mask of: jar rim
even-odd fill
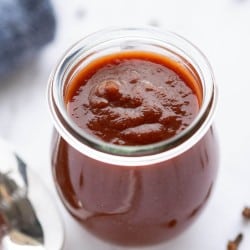
[[[100,161],[115,165],[119,165],[132,166],[147,165],[170,159],[186,151],[198,142],[205,134],[211,125],[215,111],[217,100],[217,90],[212,69],[205,55],[193,44],[184,38],[172,32],[158,29],[153,27],[134,27],[130,28],[111,28],[102,30],[89,35],[74,44],[64,55],[53,72],[50,75],[47,94],[50,111],[55,127],[61,136],[72,146],[80,152]],[[171,138],[159,142],[146,145],[134,146],[124,146],[112,144],[101,140],[95,137],[81,129],[76,124],[70,117],[65,107],[62,84],[64,74],[72,63],[76,62],[77,58],[85,52],[103,43],[117,39],[126,39],[131,38],[150,39],[169,46],[173,46],[183,52],[188,56],[188,62],[193,66],[194,62],[201,75],[203,84],[203,98],[201,107],[197,115],[191,124],[181,132]]]

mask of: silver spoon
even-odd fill
[[[7,250],[58,250],[62,249],[64,237],[64,233],[61,221],[57,211],[48,192],[38,179],[27,166],[23,160],[17,155],[13,149],[2,140],[0,138],[0,232],[1,244],[0,249]]]

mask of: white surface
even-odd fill
[[[66,228],[66,239],[65,250],[119,250],[123,248],[105,244],[95,239],[77,225],[64,210],[57,197],[52,181],[49,160],[49,152],[52,124],[49,115],[45,96],[47,81],[50,72],[64,51],[75,41],[89,33],[111,25],[143,25],[152,22],[157,22],[163,28],[177,32],[196,44],[208,57],[212,65],[220,91],[219,107],[216,118],[217,129],[220,141],[221,159],[219,177],[215,191],[205,211],[195,224],[185,233],[178,238],[162,246],[152,247],[146,249],[167,250],[212,250],[226,249],[227,240],[234,238],[239,231],[244,232],[245,237],[239,250],[248,250],[250,246],[250,223],[243,223],[241,216],[241,211],[244,205],[250,205],[250,98],[250,0],[174,0],[128,0],[124,1],[112,0],[100,1],[102,0],[69,1],[53,0],[58,17],[58,30],[56,39],[42,53],[33,63],[14,75],[5,80],[0,80],[0,136],[6,139],[17,147],[24,158],[42,178],[53,194],[62,214]],[[85,15],[81,18],[76,16],[82,14],[80,10],[85,10]],[[44,205],[46,214],[46,203]]]

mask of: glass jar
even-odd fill
[[[212,124],[217,98],[216,89],[212,70],[205,56],[192,44],[183,38],[171,32],[163,32],[154,28],[127,28],[103,30],[86,37],[74,45],[63,57],[50,77],[48,90],[49,104],[55,128],[52,144],[52,170],[57,189],[61,199],[69,212],[89,231],[103,240],[122,245],[150,245],[162,242],[177,235],[190,225],[202,210],[208,199],[213,188],[218,166],[218,151],[216,138]],[[134,50],[155,52],[170,58],[186,68],[195,78],[199,79],[202,96],[202,103],[198,114],[193,122],[183,131],[177,135],[165,141],[144,146],[121,146],[110,144],[95,138],[78,127],[69,117],[64,100],[65,90],[69,81],[76,73],[95,59],[108,54],[124,51]]]

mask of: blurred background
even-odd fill
[[[45,183],[55,199],[62,214],[66,230],[65,250],[118,250],[122,248],[105,244],[94,238],[78,226],[65,211],[57,197],[51,175],[49,155],[50,151],[50,141],[53,125],[49,115],[46,94],[47,82],[51,71],[67,48],[84,36],[100,29],[112,26],[125,26],[152,25],[178,33],[191,41],[201,49],[211,62],[219,89],[219,103],[215,121],[220,142],[220,171],[215,191],[204,213],[191,228],[178,238],[162,246],[153,248],[159,250],[212,250],[226,249],[227,241],[234,238],[238,232],[243,232],[245,237],[240,247],[241,250],[247,250],[250,246],[250,224],[244,223],[241,217],[241,211],[245,205],[250,205],[250,46],[250,0],[174,0],[128,0],[124,1],[114,0],[73,0],[69,1],[55,0],[0,0],[0,136],[15,146],[22,156]],[[43,210],[46,214],[46,203]]]

